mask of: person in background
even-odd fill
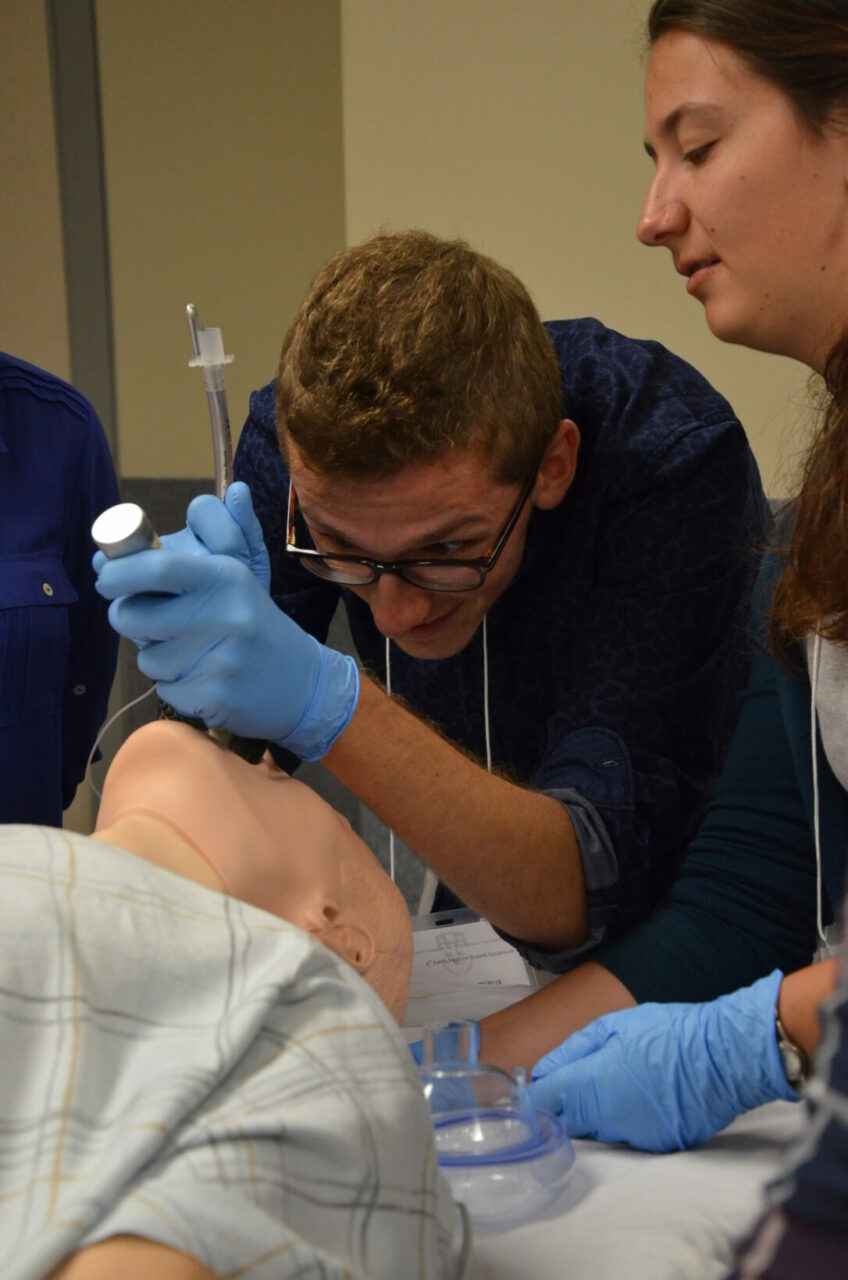
[[[101,565],[99,580],[117,630],[143,643],[138,664],[177,710],[273,743],[288,769],[300,758],[317,759],[404,839],[450,889],[437,895],[435,909],[465,901],[518,943],[534,965],[567,968],[579,951],[630,928],[665,894],[726,747],[748,660],[743,638],[757,553],[768,516],[750,447],[730,407],[695,371],[656,343],[631,340],[590,319],[542,323],[525,287],[509,271],[462,243],[408,230],[374,237],[336,256],[317,276],[285,339],[277,381],[254,394],[235,460],[236,475],[249,486],[258,524],[237,481],[222,508],[212,499],[190,507],[189,525],[205,548],[234,555],[139,554]],[[343,601],[363,670],[322,643],[339,599]]]
[[[689,294],[702,304],[711,331],[722,340],[800,359],[823,378],[828,401],[767,577],[775,578],[770,623],[772,676],[759,664],[760,697],[748,700],[740,729],[753,749],[738,770],[723,818],[733,829],[735,813],[753,812],[766,801],[756,744],[776,735],[767,752],[776,771],[762,828],[780,842],[806,826],[813,831],[820,886],[835,908],[845,867],[848,776],[848,114],[848,3],[844,0],[655,0],[648,19],[650,51],[646,82],[646,148],[656,168],[637,227],[643,244],[668,248]],[[805,1087],[812,1102],[807,1134],[770,1194],[772,1209],[739,1258],[739,1276],[782,1280],[809,1273],[828,1280],[848,1274],[848,968],[843,954],[783,977],[779,969],[751,986],[703,1004],[651,1004],[602,1017],[536,1063],[535,1101],[562,1110],[570,1132],[660,1150],[702,1142],[742,1111],[774,1098],[793,1098]]]
[[[95,516],[118,500],[118,486],[103,429],[91,404],[75,389],[52,374],[0,352],[0,821],[62,825],[62,811],[71,803],[97,733],[104,719],[117,659],[117,639],[108,623],[105,604],[95,590],[90,529]]]

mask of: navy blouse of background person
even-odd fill
[[[588,318],[547,324],[562,372],[563,414],[575,420],[582,434],[576,477],[564,501],[552,510],[532,510],[522,563],[516,577],[488,614],[489,688],[493,766],[565,803],[572,817],[583,856],[593,943],[615,935],[646,915],[668,890],[726,749],[750,659],[744,635],[755,571],[769,519],[755,460],[729,404],[692,367],[655,342],[631,340]],[[285,611],[323,641],[340,594],[361,662],[377,679],[385,679],[384,642],[363,599],[307,573],[284,549],[288,478],[274,427],[274,382],[254,393],[235,461],[235,475],[249,484],[271,557],[273,597]],[[485,759],[482,640],[480,631],[464,651],[449,659],[425,662],[392,648],[392,689],[441,728],[445,735]],[[539,967],[565,967],[571,960],[521,948]],[[312,545],[302,520],[297,529],[299,545]]]
[[[95,593],[90,530],[94,517],[118,500],[118,487],[103,429],[90,403],[70,385],[35,367],[0,352],[0,821],[59,825],[84,771],[87,757],[105,715],[116,662],[118,638],[107,623],[107,603]]]

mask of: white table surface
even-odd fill
[[[763,1186],[777,1171],[787,1147],[803,1126],[803,1108],[789,1103],[775,1103],[742,1117],[703,1147],[689,1152],[654,1155],[577,1140],[574,1172],[560,1202],[541,1219],[505,1233],[475,1239],[467,1280],[717,1280],[726,1275],[733,1256],[734,1241],[743,1235],[761,1211]]]

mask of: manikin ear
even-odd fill
[[[547,447],[543,456],[533,494],[533,504],[542,509],[550,509],[559,504],[571,486],[575,475],[580,441],[580,434],[576,423],[569,419],[563,419],[558,424],[554,435]]]
[[[372,964],[375,952],[375,941],[369,930],[356,920],[347,916],[330,902],[323,906],[320,920],[310,924],[307,929],[325,945],[346,961],[361,974],[365,974]]]

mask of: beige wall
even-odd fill
[[[239,7],[221,0],[96,0],[114,315],[120,462],[125,475],[205,475],[212,469],[209,430],[200,376],[190,369],[184,306],[194,300],[205,323],[219,325],[236,360],[226,374],[234,433],[244,419],[249,391],[273,374],[283,331],[314,269],[337,248],[382,227],[425,226],[444,234],[462,234],[524,277],[545,316],[592,314],[630,334],[658,337],[698,366],[731,399],[749,431],[768,486],[780,493],[800,438],[794,425],[804,418],[806,375],[788,362],[716,343],[664,256],[639,247],[632,232],[650,165],[641,149],[641,26],[648,0],[253,0]],[[69,368],[61,234],[43,5],[35,0],[5,0],[0,9],[1,172],[12,176],[0,201],[0,343],[67,376]]]
[[[43,6],[30,0],[2,0],[0,19],[0,170],[3,194],[0,206],[0,348],[67,378],[71,377],[59,187],[45,12]],[[91,795],[83,785],[65,816],[65,825],[74,830],[89,831],[93,820]]]
[[[211,436],[200,372],[187,368],[191,352],[184,307],[194,301],[204,324],[221,327],[226,350],[236,356],[225,376],[234,436],[242,426],[250,390],[274,376],[284,330],[315,269],[344,242],[344,217],[338,0],[138,0],[98,0],[96,7],[113,299],[119,455],[124,476],[201,476],[212,474]]]
[[[461,235],[512,268],[527,283],[544,317],[591,314],[631,335],[657,338],[697,365],[728,398],[747,427],[770,491],[785,492],[783,469],[798,447],[794,424],[804,417],[806,373],[790,361],[723,346],[709,335],[698,303],[689,298],[664,253],[646,251],[636,241],[633,228],[651,166],[642,148],[642,93],[641,26],[649,4],[643,0],[342,0],[342,27],[347,235],[351,243],[378,229],[422,226],[444,235]]]
[[[65,377],[70,376],[70,361],[58,175],[45,13],[43,4],[28,0],[3,0],[0,10],[0,242],[0,348]]]

